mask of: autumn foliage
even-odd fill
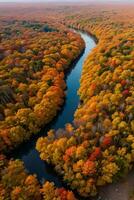
[[[0,48],[0,56],[1,54],[0,63],[0,151],[6,151],[17,146],[25,140],[27,140],[33,135],[39,132],[40,128],[44,126],[48,123],[55,117],[63,102],[65,94],[64,93],[66,86],[64,78],[64,72],[69,66],[81,53],[84,47],[84,43],[79,35],[68,31],[63,32],[55,31],[46,32],[42,31],[43,25],[38,23],[34,23],[27,21],[23,21],[17,22],[11,21],[7,31],[6,27],[8,22],[6,21],[2,26],[2,34]],[[16,28],[19,28],[19,33],[17,32]]]
[[[64,181],[68,183],[73,190],[77,190],[80,195],[86,197],[96,195],[98,187],[114,182],[126,175],[133,165],[134,159],[134,74],[134,41],[133,16],[131,8],[129,14],[123,13],[117,8],[112,10],[106,7],[104,11],[94,8],[95,9],[82,7],[79,13],[74,9],[72,15],[68,13],[63,20],[65,24],[77,29],[85,31],[92,35],[98,43],[96,48],[94,48],[84,63],[80,85],[79,93],[81,102],[75,113],[73,123],[66,126],[62,132],[63,134],[58,135],[56,131],[50,131],[47,137],[38,139],[36,147],[40,154],[41,159],[53,164],[57,172],[63,176]]]
[[[76,200],[76,199],[72,192],[63,188],[56,188],[53,183],[47,182],[43,184],[43,186],[40,185],[35,175],[29,175],[25,169],[24,166],[23,162],[19,160],[13,160],[7,161],[7,160],[4,155],[1,154],[0,157],[0,200],[7,200],[5,199],[16,200],[20,199],[29,200],[55,200],[56,198],[59,200]]]
[[[40,154],[40,158],[45,161],[52,164],[57,172],[63,177],[63,181],[69,185],[71,189],[77,191],[80,196],[84,197],[95,196],[99,187],[116,181],[125,176],[132,167],[134,162],[134,25],[134,21],[133,6],[116,5],[99,5],[95,4],[91,6],[73,5],[67,6],[43,5],[35,7],[29,5],[30,13],[24,4],[18,8],[15,6],[10,9],[6,9],[3,6],[0,13],[1,18],[0,29],[0,123],[0,151],[5,152],[15,147],[35,134],[45,125],[50,122],[57,113],[61,106],[64,100],[66,85],[64,79],[64,75],[65,71],[69,66],[80,54],[84,48],[84,44],[79,35],[67,28],[73,28],[87,32],[93,37],[97,44],[85,61],[80,82],[80,87],[78,93],[80,97],[80,103],[75,113],[73,124],[66,124],[65,128],[59,131],[49,130],[47,137],[42,137],[37,140],[36,148]],[[30,175],[25,171],[23,163],[18,160],[6,160],[2,154],[0,157],[0,200],[10,199],[15,200],[22,199],[31,200],[35,199],[56,200],[74,200],[75,198],[72,192],[68,191],[63,188],[58,189],[51,183],[46,181],[42,186],[39,184],[35,175]],[[35,12],[37,17],[35,22]]]

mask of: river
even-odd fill
[[[91,37],[85,33],[78,31],[77,31],[81,36],[85,42],[85,49],[78,61],[73,64],[68,72],[67,71],[66,78],[66,84],[67,86],[65,103],[64,103],[63,107],[54,120],[44,129],[36,136],[23,144],[13,152],[11,156],[14,158],[23,160],[25,167],[31,175],[32,174],[36,174],[38,179],[42,182],[42,181],[47,180],[55,182],[56,186],[61,187],[59,186],[63,186],[63,184],[61,180],[57,175],[53,168],[51,167],[46,163],[40,159],[39,154],[36,150],[35,148],[37,139],[41,136],[46,136],[49,129],[53,129],[64,128],[65,124],[73,121],[73,119],[74,113],[79,103],[79,97],[77,94],[80,84],[79,82],[80,80],[82,69],[83,64],[85,59],[92,49],[96,46],[95,42],[92,37]]]
[[[36,150],[35,148],[37,139],[42,136],[46,136],[48,131],[48,130],[53,129],[57,130],[59,128],[64,128],[65,124],[73,121],[73,119],[74,113],[79,103],[79,97],[77,94],[80,85],[79,81],[81,76],[82,68],[84,61],[93,48],[96,46],[95,42],[92,37],[80,31],[77,31],[81,36],[85,42],[85,49],[82,55],[78,60],[78,61],[74,63],[68,71],[66,75],[66,86],[67,84],[66,97],[65,102],[61,110],[57,115],[53,121],[49,124],[36,136],[28,141],[24,143],[12,153],[11,157],[23,160],[25,167],[30,174],[36,174],[38,179],[40,182],[44,182],[44,180],[46,180],[54,182],[57,187],[67,186],[63,183],[63,181],[62,180],[53,169],[53,167],[49,165],[40,159],[39,154]],[[109,185],[102,188],[99,193],[101,195],[96,199],[105,200],[128,200],[128,197],[130,192],[133,188],[134,182],[134,171],[131,171],[128,176],[128,177],[123,180],[121,180],[121,182],[115,184],[115,183]]]

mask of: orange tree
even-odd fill
[[[5,157],[5,156],[1,154],[0,157],[0,199],[3,200],[7,199],[16,200],[20,199],[31,200],[35,199],[38,200],[52,200],[56,199],[63,200],[76,200],[76,199],[72,192],[63,188],[56,188],[53,183],[47,182],[45,183],[41,186],[38,181],[35,175],[29,175],[25,169],[24,166],[23,162],[19,160],[12,160],[8,161]]]

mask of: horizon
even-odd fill
[[[0,0],[0,3],[50,3],[48,2],[53,3],[51,2],[60,3],[67,3],[65,2],[70,3],[78,3],[76,2],[85,3],[113,3],[111,2],[116,3],[129,3],[127,4],[132,3],[134,3],[134,0],[129,0],[129,2],[126,0],[109,0],[111,1],[103,0],[72,0],[74,1],[68,0]]]

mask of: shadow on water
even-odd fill
[[[48,124],[45,128],[40,131],[40,133],[30,140],[22,144],[22,145],[12,152],[11,157],[15,158],[16,159],[20,159],[24,161],[24,164],[28,172],[32,174],[36,174],[40,182],[47,180],[54,182],[57,187],[59,187],[63,186],[67,187],[65,183],[63,183],[62,178],[58,176],[54,169],[51,165],[49,165],[40,159],[39,154],[36,150],[35,147],[37,139],[42,136],[46,136],[48,131],[52,129],[64,128],[65,124],[73,121],[74,112],[78,106],[79,102],[79,97],[77,94],[80,85],[79,81],[81,76],[82,66],[84,62],[85,59],[91,50],[95,47],[95,43],[91,36],[90,36],[85,33],[78,31],[77,31],[81,36],[84,40],[86,46],[84,51],[80,57],[73,63],[71,69],[67,70],[65,78],[67,87],[66,94],[65,102],[62,108],[52,122]]]

